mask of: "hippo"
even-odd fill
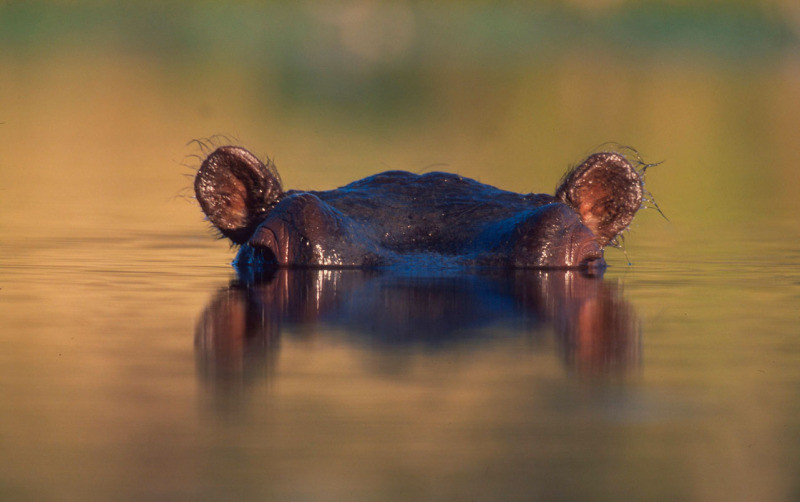
[[[284,190],[272,160],[264,162],[240,146],[221,146],[206,157],[197,173],[194,185],[197,199],[208,220],[226,237],[240,247],[233,266],[238,267],[369,268],[399,266],[452,266],[474,268],[604,270],[603,247],[614,244],[643,204],[643,176],[623,154],[612,151],[594,153],[564,175],[554,195],[506,191],[457,174],[434,172],[419,174],[402,171],[390,171],[373,175],[339,188],[323,191]]]

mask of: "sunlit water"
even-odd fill
[[[144,234],[100,241],[90,239],[13,241],[4,246],[0,308],[4,326],[0,359],[3,498],[18,500],[210,500],[233,497],[249,500],[529,500],[534,499],[789,500],[800,492],[795,469],[800,465],[800,371],[798,246],[751,245],[759,260],[681,262],[655,246],[637,246],[635,264],[628,266],[617,250],[610,250],[612,265],[602,280],[541,274],[493,277],[452,274],[402,277],[352,271],[282,273],[252,285],[238,280],[213,241],[191,236]],[[595,328],[610,316],[616,316],[605,335]]]
[[[164,1],[138,3],[0,2],[0,501],[206,500],[355,501],[400,500],[592,500],[791,501],[800,499],[800,258],[798,135],[800,128],[800,69],[796,7],[787,1],[724,3],[617,2],[465,3],[353,2],[329,9],[318,3]],[[378,274],[354,271],[286,272],[263,278],[238,277],[230,265],[235,250],[213,237],[192,198],[191,177],[204,151],[228,139],[186,144],[218,133],[274,160],[287,188],[326,190],[387,169],[452,171],[507,190],[551,192],[566,168],[608,140],[634,145],[648,162],[665,162],[648,170],[647,186],[668,219],[650,208],[637,215],[622,250],[606,249],[609,268],[601,279],[562,273],[464,273],[452,270]]]

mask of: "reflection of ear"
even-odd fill
[[[279,178],[273,164],[268,160],[266,165],[248,151],[239,147],[225,146],[217,149],[207,157],[201,166],[195,178],[195,190],[197,199],[208,218],[224,235],[239,245],[246,242],[263,215],[278,201],[283,194]]]
[[[578,212],[584,224],[592,230],[601,246],[605,246],[629,225],[642,203],[643,181],[640,175],[623,155],[613,152],[604,152],[591,155],[578,166],[566,174],[555,195],[560,200]]]
[[[222,291],[218,294],[204,312],[196,327],[195,346],[205,362],[205,368],[209,374],[224,372],[232,372],[241,371],[247,336],[247,305],[245,293],[241,290],[230,289]]]

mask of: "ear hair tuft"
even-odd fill
[[[284,196],[281,183],[274,165],[269,159],[264,163],[251,153],[243,148],[232,146],[224,146],[218,148],[204,160],[195,178],[195,191],[197,199],[209,220],[227,237],[237,244],[245,243],[265,214]]]

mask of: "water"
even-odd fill
[[[0,500],[797,500],[800,496],[800,237],[796,130],[800,130],[800,78],[795,10],[790,2],[702,7],[607,2],[597,10],[576,1],[546,7],[351,3],[346,10],[307,3],[298,6],[172,2],[137,6],[6,2],[0,8],[0,404]],[[566,168],[608,140],[636,146],[647,162],[665,162],[648,170],[646,185],[669,220],[651,208],[638,214],[621,250],[606,249],[609,268],[601,279],[566,272],[466,273],[459,271],[282,271],[271,277],[238,277],[229,264],[236,252],[210,231],[192,197],[191,178],[204,148],[189,140],[218,134],[274,159],[287,188],[325,190],[386,169],[456,172],[508,190],[551,192]]]
[[[800,281],[788,265],[673,262],[663,250],[630,267],[616,262],[601,280],[569,272],[415,276],[343,271],[287,271],[250,283],[239,281],[225,264],[207,265],[205,256],[218,254],[207,241],[188,236],[150,234],[105,241],[101,257],[96,240],[14,242],[15,257],[3,268],[2,436],[4,497],[12,500],[161,499],[213,500],[232,497],[281,500],[468,499],[791,499],[797,492],[800,343],[796,335]]]

